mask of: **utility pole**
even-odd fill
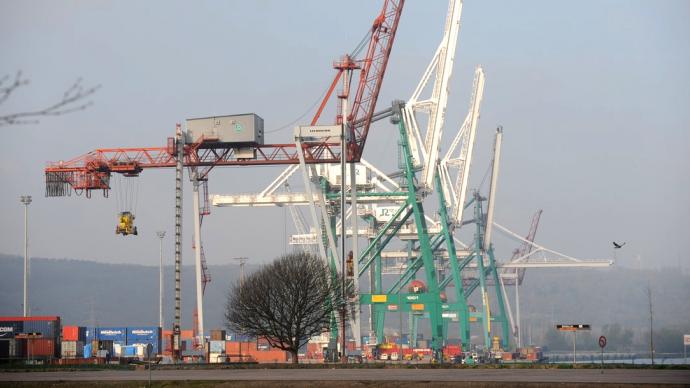
[[[25,209],[24,214],[24,221],[25,226],[24,235],[24,270],[23,293],[23,316],[28,318],[30,311],[29,313],[28,300],[28,263],[29,259],[28,246],[28,206],[32,201],[32,197],[29,195],[24,195],[20,197],[20,202],[24,205]]]
[[[651,360],[653,366],[654,364],[654,352],[655,354],[653,339],[653,318],[652,297],[651,284],[648,282],[647,292],[648,296],[649,303],[650,325],[650,348]]]
[[[346,56],[343,63],[346,68],[343,79],[343,95],[341,99],[341,126],[341,153],[340,157],[341,177],[341,196],[340,201],[341,231],[341,280],[342,294],[341,325],[340,332],[341,338],[341,362],[347,362],[346,355],[346,303],[347,299],[346,290],[346,234],[346,213],[345,209],[346,203],[346,185],[347,181],[346,176],[346,166],[348,155],[349,136],[346,133],[348,113],[348,102],[352,69],[351,57]],[[356,209],[353,208],[352,218],[357,218]],[[352,191],[355,191],[355,181],[351,181]]]
[[[195,266],[197,314],[197,325],[196,329],[198,334],[199,346],[203,349],[205,345],[204,328],[203,290],[203,273],[201,257],[202,246],[201,243],[201,222],[199,192],[199,187],[200,183],[198,169],[192,168],[191,177],[193,188],[193,207],[194,229]]]
[[[163,299],[164,301],[163,290],[164,286],[163,285],[164,278],[163,273],[163,239],[166,233],[165,231],[157,231],[156,234],[159,239],[160,243],[160,254],[159,277],[159,327],[164,328],[163,313]]]
[[[240,268],[240,287],[241,289],[244,285],[244,267],[245,263],[250,259],[246,257],[237,257],[232,259],[235,260],[239,262]],[[243,362],[242,345],[242,340],[238,335],[239,349],[239,354],[240,362]]]

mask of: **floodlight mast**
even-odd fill
[[[164,328],[163,311],[163,303],[164,299],[163,288],[163,284],[164,280],[163,273],[164,266],[163,265],[163,240],[165,236],[166,232],[164,231],[157,231],[156,234],[159,239],[160,244],[159,251],[159,259],[160,263],[159,272],[159,327]]]
[[[28,282],[29,260],[29,253],[28,244],[29,240],[28,229],[28,206],[32,201],[32,196],[28,195],[23,195],[20,197],[20,201],[24,206],[24,224],[25,228],[24,233],[24,270],[23,293],[23,316],[28,317],[30,313],[28,295]]]

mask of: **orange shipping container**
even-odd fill
[[[238,355],[240,352],[240,342],[234,341],[226,341],[226,354],[233,355]],[[241,345],[242,350],[242,354],[247,354],[250,352],[257,352],[256,342],[252,341],[250,342],[242,342]]]
[[[323,352],[322,345],[317,343],[308,343],[307,346],[307,353],[315,354],[319,354]]]
[[[193,330],[181,330],[181,340],[192,340],[193,338]],[[162,330],[162,335],[164,336],[173,334],[172,330]]]
[[[278,363],[282,363],[287,361],[288,353],[284,351],[280,350],[272,350],[268,351],[255,351],[249,352],[249,355],[256,361],[260,363],[271,363],[275,362]]]
[[[25,340],[27,344],[25,347],[26,351],[25,355],[27,358],[42,357],[56,357],[55,339],[36,338],[38,339],[29,339]]]

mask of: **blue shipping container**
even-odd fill
[[[161,336],[161,327],[127,327],[127,337],[128,343],[149,343],[144,341],[154,341],[158,340]]]
[[[85,342],[92,342],[92,341],[97,339],[95,335],[95,328],[91,327],[86,327],[85,330]]]
[[[0,339],[13,339],[17,333],[21,333],[23,329],[23,322],[19,321],[4,321],[0,323]]]
[[[96,339],[100,341],[113,341],[117,343],[125,344],[127,331],[125,327],[102,327],[100,328],[96,328]]]
[[[28,320],[23,322],[23,333],[40,333],[45,338],[56,338],[60,337],[61,328],[58,320]]]
[[[152,327],[131,327],[127,328],[127,345],[138,344],[152,344],[153,348],[151,353],[156,354],[160,353],[162,336],[161,329],[160,327]]]
[[[137,349],[133,346],[124,346],[121,351],[124,357],[133,357],[137,355],[136,350]]]

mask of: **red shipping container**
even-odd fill
[[[180,334],[181,340],[193,340],[193,330],[181,330]],[[172,330],[162,330],[162,337],[170,336],[174,335]]]
[[[38,339],[27,339],[25,349],[25,357],[29,358],[42,357],[56,357],[56,352],[55,339],[36,338]]]
[[[84,328],[77,326],[62,326],[62,341],[85,341],[85,335]]]
[[[459,356],[462,352],[461,346],[457,345],[447,345],[444,350],[444,354],[450,357]]]

